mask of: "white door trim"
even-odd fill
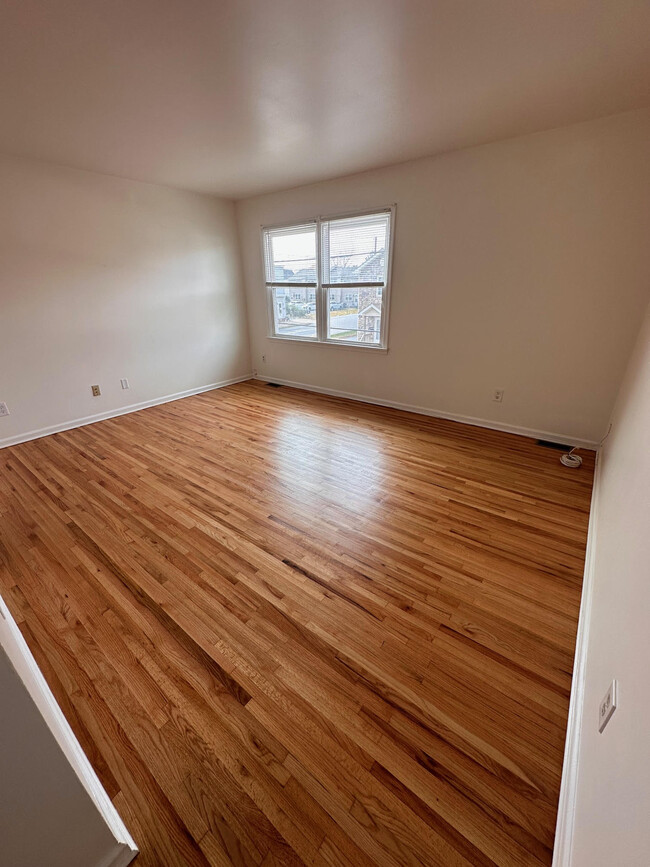
[[[19,676],[67,759],[115,838],[115,847],[96,867],[124,867],[132,861],[138,851],[137,847],[82,749],[35,661],[24,638],[3,599],[0,596],[0,645],[7,655],[13,667]]]
[[[597,536],[597,522],[602,460],[602,451],[598,451],[592,492],[580,611],[574,660],[574,664],[561,784],[557,818],[552,867],[571,867],[580,753],[580,736],[582,724],[589,634],[592,606],[594,563],[594,554]]]

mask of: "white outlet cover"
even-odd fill
[[[129,383],[127,378],[123,378],[119,381],[121,382],[121,386],[123,390],[129,389]]]
[[[602,733],[617,707],[618,699],[618,691],[617,682],[614,678],[599,706],[599,732]]]
[[[10,415],[10,412],[6,403],[4,402],[0,402],[0,416],[6,416]]]

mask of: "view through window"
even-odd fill
[[[271,329],[273,336],[304,340],[350,344],[379,348],[386,347],[388,279],[392,210],[375,213],[316,220],[311,223],[263,230],[267,290],[269,294]]]

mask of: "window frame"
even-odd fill
[[[336,214],[272,225],[261,225],[262,260],[267,303],[268,339],[333,346],[364,351],[387,352],[388,346],[393,253],[394,248],[396,204],[392,205]],[[329,287],[323,286],[323,269],[321,255],[322,233],[321,224],[340,219],[368,216],[383,213],[390,213],[388,237],[388,252],[385,281],[381,288],[382,310],[380,333],[380,342],[376,344],[344,340],[328,337],[328,299]],[[316,336],[285,335],[276,333],[273,294],[275,288],[291,287],[291,283],[271,283],[266,280],[267,246],[267,233],[309,225],[313,223],[315,228],[316,279],[315,287],[316,295]],[[310,283],[308,288],[314,288],[314,284]],[[360,287],[368,284],[358,283]]]

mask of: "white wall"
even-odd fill
[[[0,864],[10,867],[91,867],[112,863],[107,860],[116,850],[116,842],[110,828],[72,768],[1,646],[0,647],[0,781]]]
[[[4,600],[0,598],[0,864],[15,867],[96,867],[126,867],[137,852],[137,847],[98,778],[52,694]]]
[[[251,369],[233,204],[214,198],[23,159],[0,157],[0,401],[7,401],[12,415],[0,419],[0,442],[40,429],[244,375]],[[103,396],[93,399],[89,387],[100,383]],[[120,377],[128,377],[131,390],[120,390]]]
[[[329,388],[579,439],[597,441],[602,436],[648,294],[650,263],[647,238],[650,231],[650,112],[642,111],[505,141],[243,201],[237,204],[251,330],[253,366],[263,376]],[[397,208],[389,350],[387,355],[268,339],[259,226],[396,203]],[[503,405],[491,400],[495,388],[505,388]]]
[[[612,430],[602,450],[593,537],[592,597],[582,714],[572,867],[595,867],[599,865],[619,865],[623,867],[646,867],[650,862],[650,677],[648,671],[650,636],[650,307],[613,413]],[[619,706],[602,735],[597,732],[598,706],[613,677],[619,682]]]

